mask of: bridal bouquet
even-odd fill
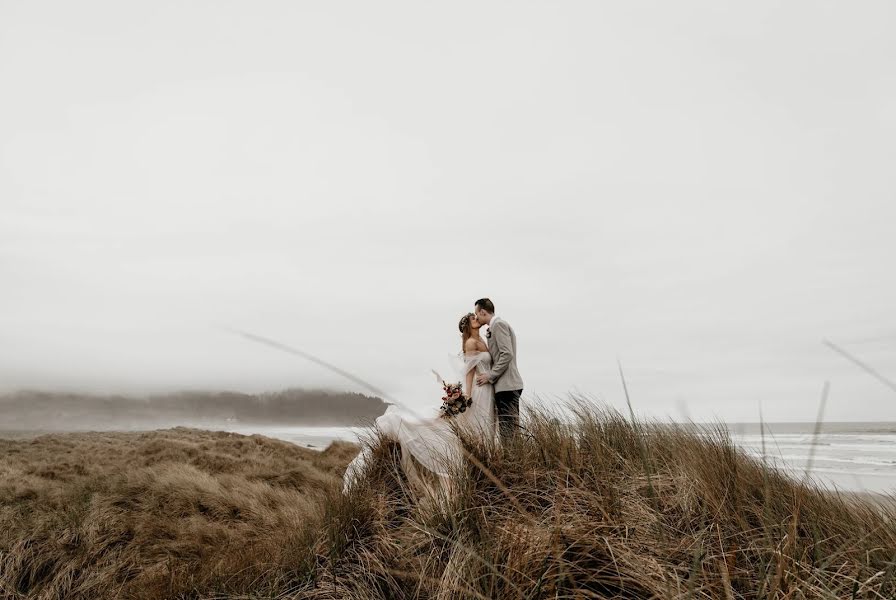
[[[448,383],[442,382],[445,394],[442,398],[443,403],[440,409],[442,418],[447,418],[452,417],[464,412],[472,403],[472,399],[464,395],[461,383]]]

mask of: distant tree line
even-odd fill
[[[370,423],[384,412],[387,405],[382,399],[357,393],[335,392],[320,390],[288,389],[283,391],[252,394],[221,392],[192,391],[142,397],[110,396],[33,391],[22,391],[0,396],[0,429],[62,429],[152,425],[238,422],[244,424],[330,426],[348,426]]]

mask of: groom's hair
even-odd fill
[[[478,309],[482,309],[491,314],[495,314],[495,308],[493,302],[488,298],[483,298],[476,301],[475,305]]]

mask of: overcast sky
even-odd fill
[[[437,405],[441,392],[428,369],[447,371],[448,355],[461,349],[456,323],[477,297],[490,296],[517,333],[527,401],[550,403],[574,390],[624,408],[616,357],[625,368],[634,407],[644,415],[756,421],[814,419],[824,380],[831,380],[829,420],[896,420],[896,393],[820,343],[828,337],[891,379],[896,379],[896,5],[890,2],[449,2],[3,2],[0,14],[0,386],[136,392],[197,388],[255,391],[302,385],[360,389],[315,365],[231,335],[226,326],[277,339],[351,370],[415,408]]]

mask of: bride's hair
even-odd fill
[[[472,335],[471,319],[475,316],[473,313],[468,313],[461,317],[459,324],[459,330],[462,335],[462,354],[464,351],[466,342]]]

